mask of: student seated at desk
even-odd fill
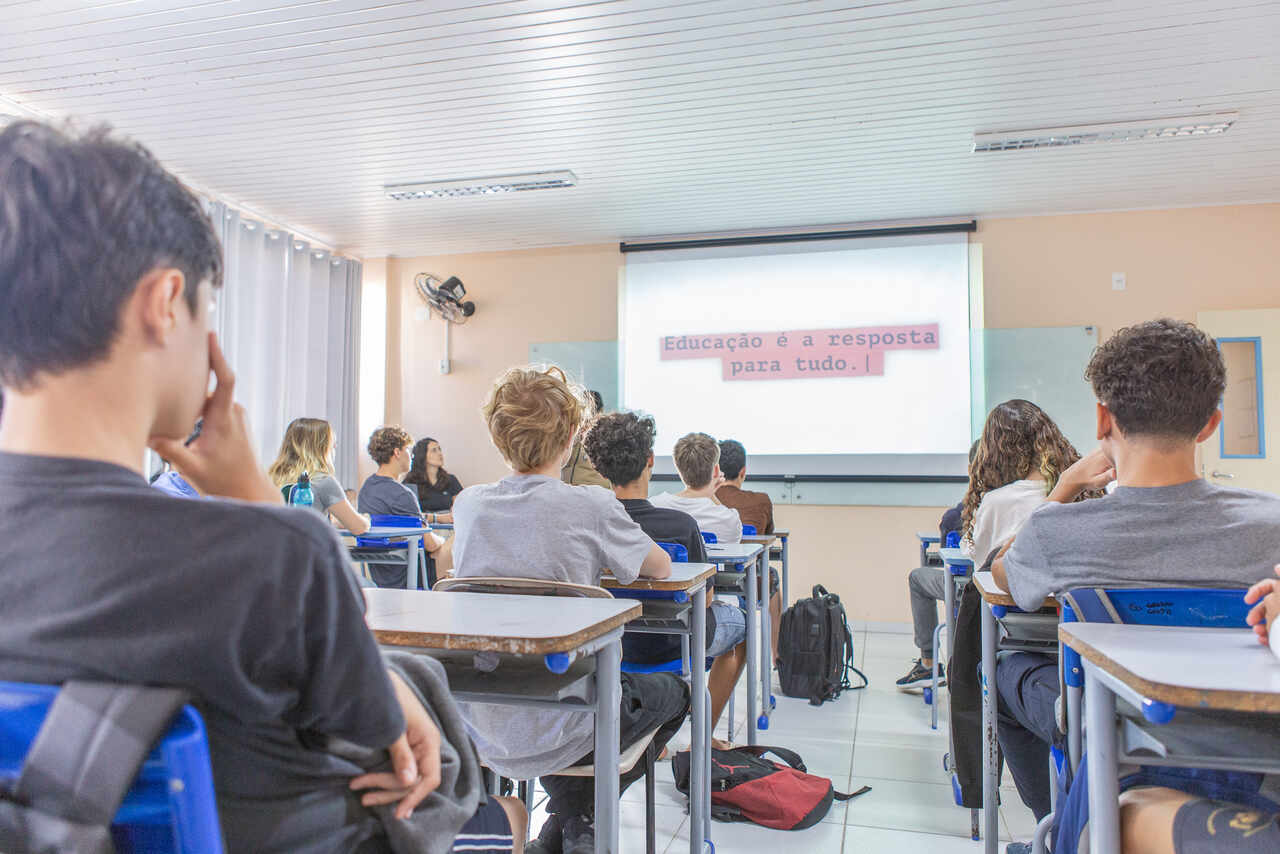
[[[719,466],[720,447],[712,437],[704,433],[690,433],[678,440],[673,448],[673,459],[686,489],[676,493],[660,493],[650,498],[654,506],[682,511],[697,520],[700,530],[715,535],[719,544],[736,544],[742,540],[742,523],[738,511],[724,505],[715,497],[718,489],[725,481]]]
[[[370,438],[367,448],[371,458],[380,465],[377,471],[366,479],[358,495],[358,509],[361,514],[421,517],[417,495],[399,480],[409,471],[413,441],[411,436],[400,427],[383,427],[374,431]],[[369,563],[370,573],[377,586],[403,588],[406,581],[406,568],[402,562],[384,564]],[[433,561],[440,557],[446,542],[437,535],[429,533],[422,537],[423,546]]]
[[[206,726],[221,829],[228,851],[348,854],[413,850],[391,843],[411,831],[447,850],[458,833],[514,836],[508,817],[522,817],[520,804],[485,799],[465,733],[446,690],[432,706],[443,724],[438,728],[421,700],[428,683],[377,650],[339,538],[321,517],[287,508],[255,458],[244,410],[233,403],[234,378],[211,332],[210,314],[222,277],[222,249],[199,200],[141,148],[98,131],[75,137],[40,123],[19,121],[0,131],[0,378],[8,396],[0,449],[0,680],[57,684],[74,679],[179,687],[191,693]],[[229,500],[176,501],[147,485],[141,467],[147,445],[177,466],[202,493]],[[200,415],[204,430],[189,448],[182,443]],[[470,787],[462,786],[464,763],[472,770]],[[211,369],[217,386],[207,394]]]
[[[336,446],[336,436],[330,424],[326,420],[310,418],[298,418],[289,424],[276,459],[267,471],[274,484],[280,488],[296,483],[303,473],[308,473],[314,498],[314,509],[335,519],[346,530],[354,534],[362,534],[370,528],[369,518],[355,510],[333,472],[333,458]]]
[[[1160,585],[1246,588],[1268,573],[1280,548],[1280,497],[1248,490],[1218,486],[1198,477],[1195,446],[1212,436],[1222,417],[1218,408],[1225,384],[1225,366],[1214,341],[1192,324],[1165,319],[1121,329],[1096,350],[1085,372],[1097,398],[1097,449],[1063,472],[1045,505],[1033,512],[1012,542],[992,564],[994,579],[1025,610],[1036,610],[1050,594],[1082,587]],[[1054,709],[1059,693],[1058,663],[1047,655],[1019,652],[1002,656],[998,661],[999,740],[1022,799],[1040,819],[1049,811],[1048,751],[1050,742],[1060,739]],[[1073,503],[1082,492],[1099,488],[1114,478],[1119,484],[1112,494],[1096,500]]]
[[[613,484],[613,491],[631,518],[654,540],[682,544],[688,552],[690,562],[705,563],[706,557],[702,538],[695,519],[681,511],[656,507],[647,499],[654,460],[653,449],[656,427],[652,417],[626,412],[601,416],[591,426],[582,444],[595,469]],[[712,703],[712,732],[746,664],[746,624],[744,610],[732,604],[712,599],[708,600],[706,655],[715,659],[708,682]],[[680,639],[674,635],[630,634],[623,638],[623,659],[640,664],[658,664],[681,658],[682,650]],[[694,654],[691,666],[700,666],[702,660]]]
[[[418,440],[413,449],[411,468],[404,478],[404,483],[416,488],[420,508],[427,522],[451,524],[453,520],[451,512],[453,501],[463,488],[458,478],[444,469],[443,449],[436,440],[428,437]]]
[[[741,442],[732,439],[719,442],[720,454],[718,463],[725,481],[715,492],[715,497],[721,504],[738,512],[741,524],[755,527],[758,534],[772,534],[774,530],[773,509],[771,499],[767,493],[742,489],[747,474],[745,449]]]
[[[455,529],[453,551],[457,577],[493,576],[537,578],[598,586],[605,566],[624,584],[642,576],[662,579],[671,575],[670,557],[632,520],[610,491],[594,486],[573,487],[559,479],[585,417],[582,390],[570,385],[559,367],[544,370],[512,368],[498,380],[482,409],[492,440],[513,473],[494,484],[476,485],[463,490],[454,503]],[[529,850],[589,854],[594,849],[594,780],[581,776],[547,776],[573,765],[590,764],[595,739],[592,714],[480,704],[464,704],[464,714],[483,761],[497,773],[516,779],[539,777],[549,796],[549,817]],[[655,728],[658,751],[676,733],[689,710],[689,689],[674,673],[621,675],[621,745],[624,749]],[[621,777],[622,790],[644,774],[643,762]]]

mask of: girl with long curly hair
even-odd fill
[[[1013,537],[1032,511],[1042,504],[1064,470],[1081,456],[1051,418],[1037,404],[1021,399],[1012,399],[998,405],[988,414],[975,458],[971,464],[968,490],[962,502],[962,546],[977,564],[982,563],[992,551]]]

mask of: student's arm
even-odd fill
[[[1265,645],[1269,643],[1273,651],[1280,657],[1280,633],[1276,628],[1280,623],[1280,579],[1270,578],[1259,582],[1249,589],[1244,597],[1246,603],[1254,606],[1247,615],[1246,621],[1252,627],[1260,642]],[[1280,564],[1273,569],[1280,576]]]
[[[1102,489],[1116,477],[1113,462],[1104,455],[1101,449],[1096,449],[1076,462],[1062,473],[1057,483],[1047,496],[1047,500],[1062,503],[1072,503],[1084,492]]]
[[[360,800],[363,806],[372,806],[398,803],[395,815],[399,820],[407,819],[415,807],[439,786],[441,779],[440,732],[414,692],[395,670],[388,670],[397,701],[404,715],[406,724],[405,732],[387,748],[392,762],[393,772],[373,773],[357,776],[349,784],[352,790],[365,792]]]
[[[671,559],[668,553],[654,542],[640,569],[640,576],[655,579],[665,579],[671,575],[672,565]]]
[[[369,517],[358,513],[344,496],[342,500],[329,506],[327,509],[330,514],[336,518],[343,528],[357,535],[367,532],[371,526]]]
[[[992,563],[992,573],[993,579],[1001,589],[1008,591],[1008,581],[1004,564],[1004,558],[1011,548],[1016,538],[1010,539],[1000,550],[996,558]]]

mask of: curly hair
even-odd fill
[[[558,366],[541,368],[511,368],[498,379],[482,409],[493,443],[514,471],[524,473],[543,467],[568,447],[576,432],[583,427],[588,409],[585,390],[570,381]]]
[[[406,447],[414,441],[408,432],[397,426],[380,427],[372,433],[368,443],[367,450],[371,458],[380,465],[390,462],[396,451]]]
[[[633,412],[620,412],[600,416],[594,420],[584,438],[583,447],[594,468],[616,487],[632,483],[641,477],[651,456],[656,435],[656,425],[653,417],[639,415]]]
[[[1180,440],[1193,439],[1203,429],[1218,407],[1225,389],[1226,373],[1224,361],[1214,340],[1193,324],[1164,318],[1120,329],[1096,349],[1085,371],[1085,378],[1091,383],[1096,396],[1109,410],[1124,435]]]
[[[1044,477],[1046,494],[1055,486],[1061,473],[1081,456],[1048,415],[1035,404],[1023,399],[1013,399],[999,404],[988,414],[976,454],[970,466],[969,486],[963,500],[962,525],[963,537],[972,537],[974,517],[983,498],[988,492],[1038,472]]]

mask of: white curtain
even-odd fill
[[[297,416],[329,420],[337,434],[336,473],[345,488],[357,488],[357,458],[362,443],[356,433],[361,263],[318,249],[284,231],[270,229],[217,201],[208,205],[224,247],[225,281],[219,300],[215,329],[237,377],[236,398],[247,409],[257,451],[265,466],[276,456],[286,425]]]

